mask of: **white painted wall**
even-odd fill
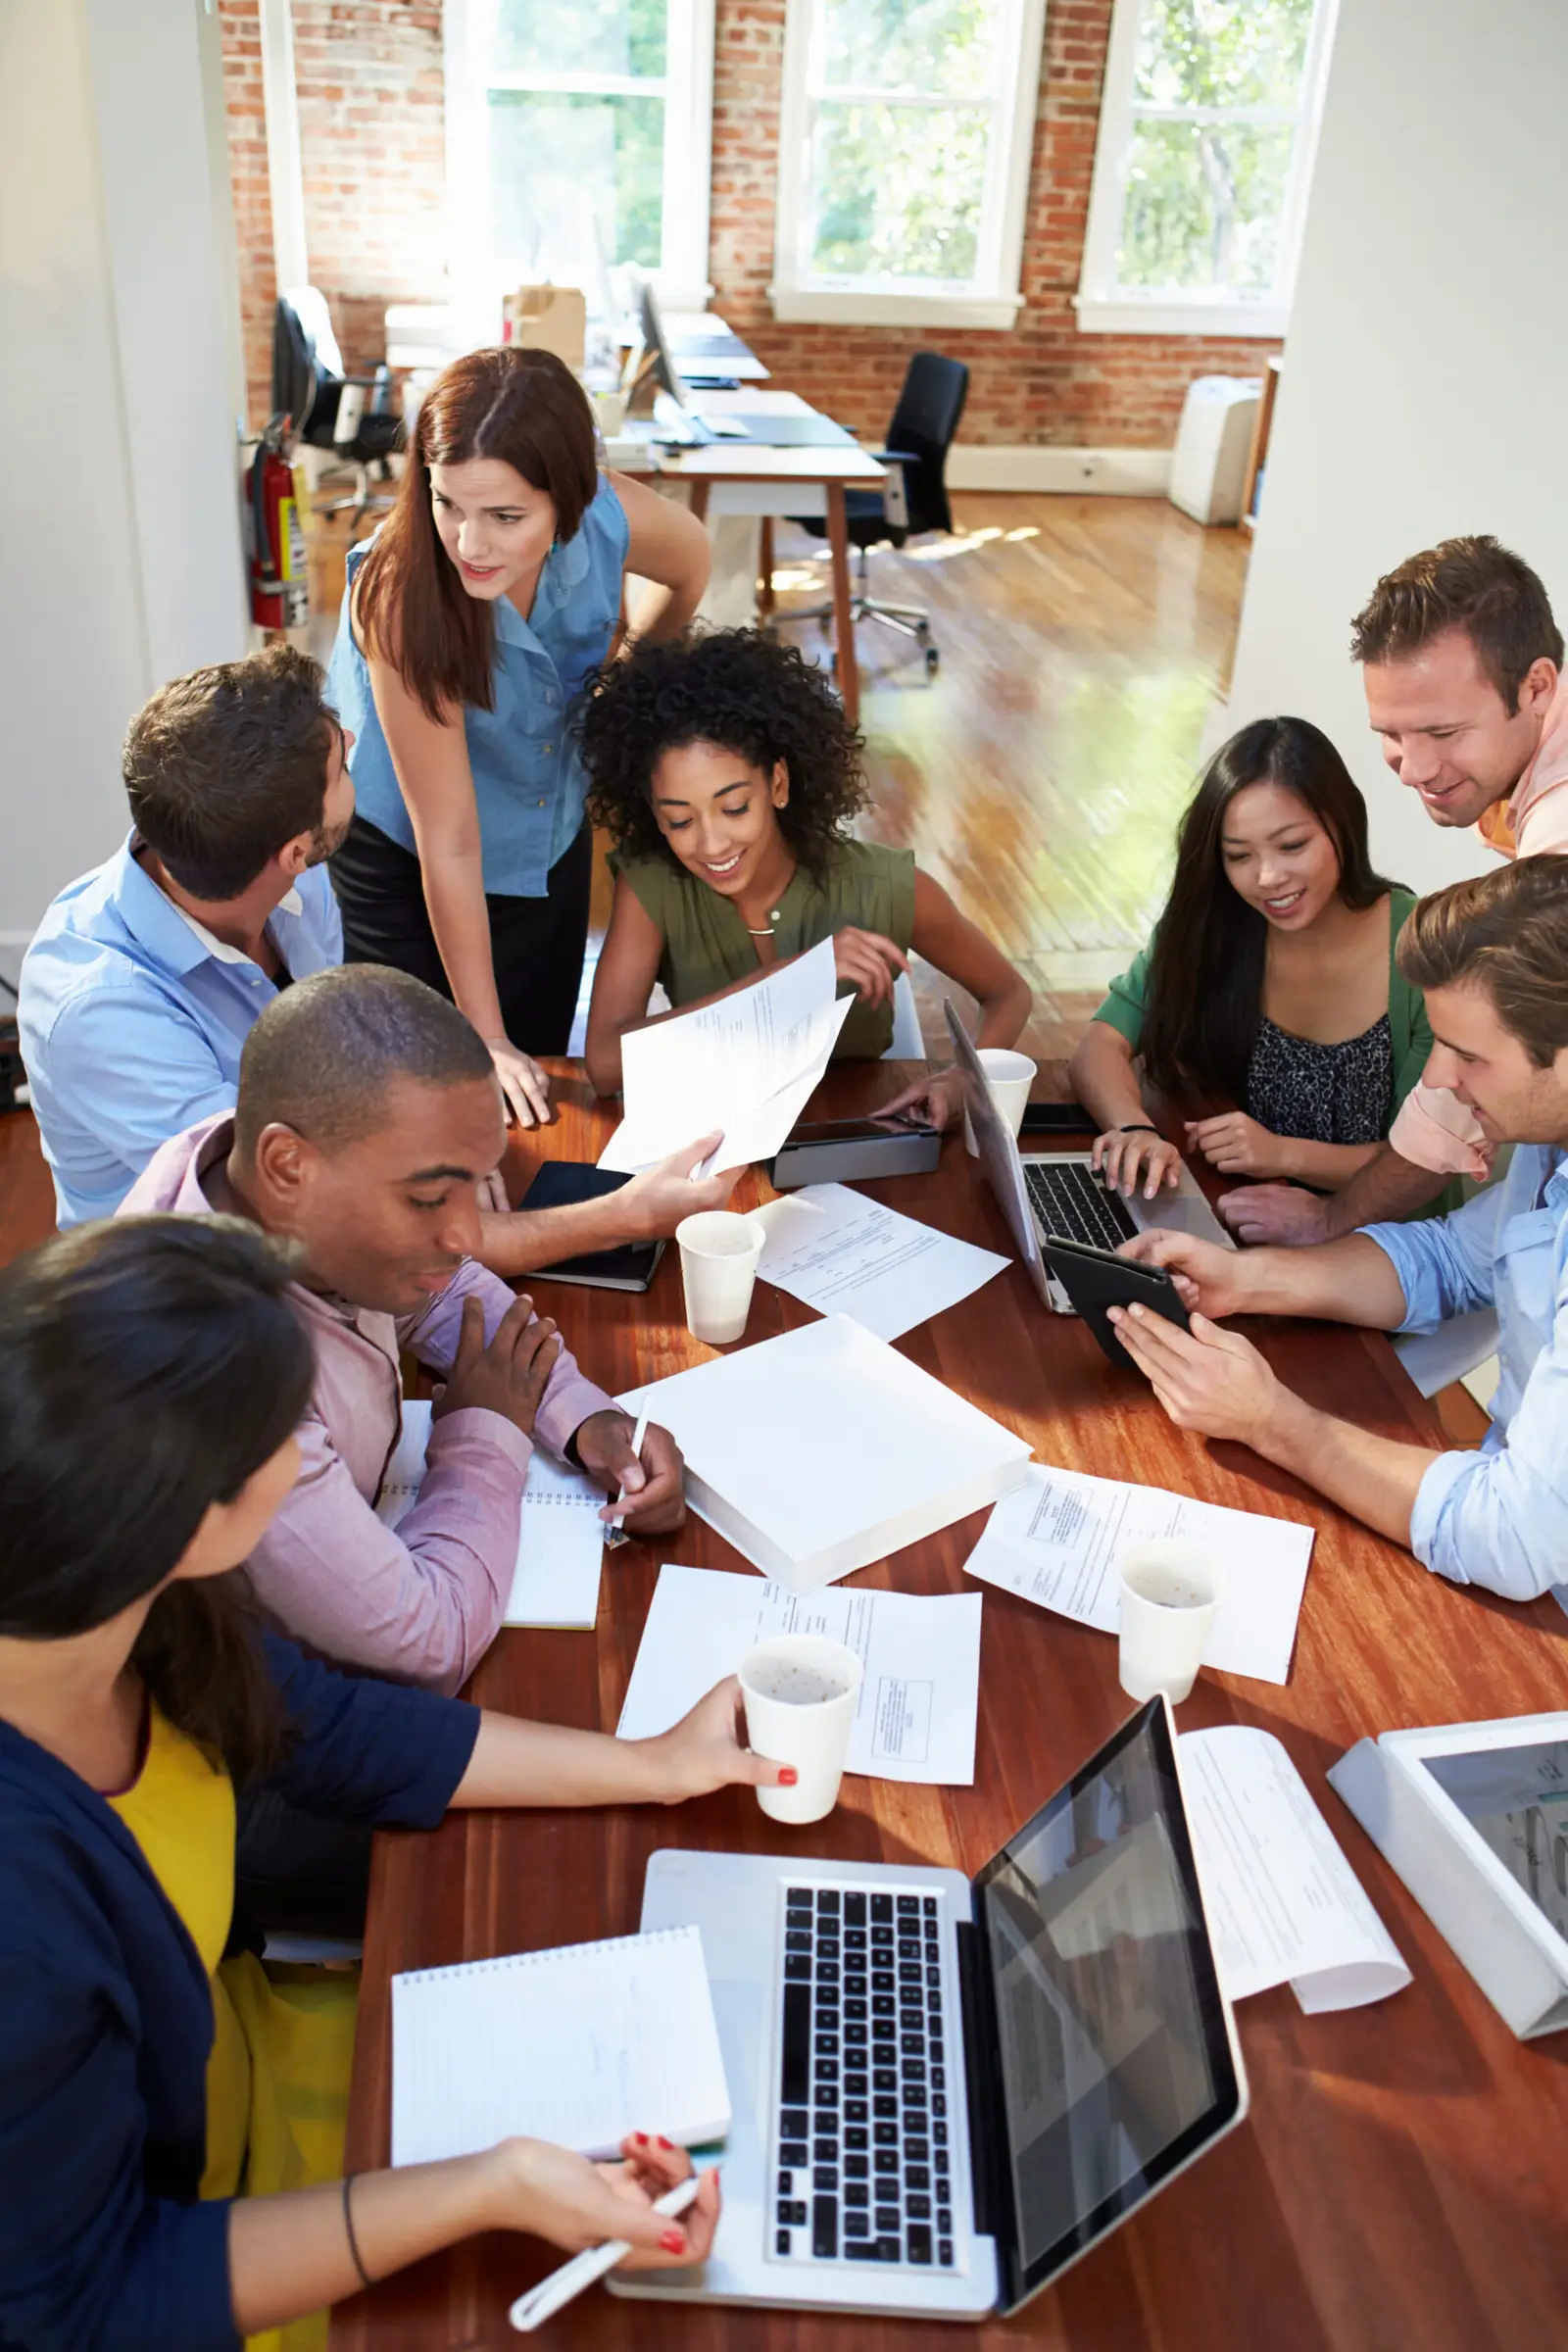
[[[1561,251],[1568,215],[1568,145],[1561,115],[1568,78],[1568,9],[1563,0],[1343,0],[1262,505],[1241,624],[1229,716],[1233,726],[1273,710],[1306,715],[1334,737],[1370,801],[1374,854],[1387,871],[1427,890],[1494,863],[1472,835],[1442,831],[1386,769],[1367,727],[1360,677],[1347,658],[1349,622],[1382,571],[1444,536],[1490,529],[1536,566],[1568,623],[1568,465],[1563,424],[1568,383],[1568,311],[1561,300]]]
[[[0,953],[25,939],[56,889],[112,850],[126,823],[118,754],[128,719],[157,683],[202,662],[236,657],[248,644],[233,418],[240,401],[238,313],[221,116],[210,107],[218,26],[205,0],[8,0],[0,19],[0,708],[6,715],[0,761]]]

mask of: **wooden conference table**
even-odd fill
[[[1568,2241],[1562,2190],[1568,2125],[1568,2038],[1518,2044],[1324,1782],[1324,1771],[1358,1736],[1392,1727],[1558,1707],[1568,1698],[1568,1621],[1549,1599],[1522,1608],[1457,1590],[1238,1446],[1211,1446],[1173,1429],[1142,1381],[1107,1365],[1079,1325],[1042,1315],[1017,1265],[899,1344],[913,1360],[1030,1440],[1042,1459],[1314,1523],[1318,1534],[1287,1687],[1204,1673],[1180,1715],[1184,1728],[1244,1721],[1281,1737],[1412,1969],[1415,1982],[1389,2002],[1307,2019],[1287,1986],[1245,2002],[1238,2013],[1252,2104],[1244,2126],[1012,2322],[955,2333],[987,2352],[1011,2342],[1077,2352],[1519,2352],[1568,2341]],[[384,1834],[375,1852],[348,2150],[353,2169],[386,2162],[389,2131],[389,1979],[392,1972],[634,1932],[648,1855],[668,1844],[956,1866],[971,1875],[1126,1716],[1113,1641],[986,1587],[975,1786],[945,1789],[854,1779],[830,1820],[801,1831],[770,1824],[739,1789],[668,1810],[455,1815],[434,1835]],[[493,1706],[610,1731],[615,1726],[660,1561],[745,1566],[715,1533],[693,1517],[681,1535],[607,1558],[597,1634],[505,1631],[473,1680],[472,1695]],[[495,2234],[431,2260],[337,2310],[333,2352],[461,2352],[511,2345],[508,2304],[554,2260],[529,2240]],[[914,2340],[909,2323],[623,2303],[597,2289],[550,2324],[552,2342],[608,2352],[890,2352]],[[1281,1323],[1253,1328],[1279,1373],[1314,1401],[1388,1435],[1441,1441],[1438,1425],[1380,1335]],[[649,1294],[551,1293],[583,1366],[613,1393],[708,1356],[684,1328],[677,1251],[669,1248]],[[1004,1229],[959,1136],[948,1138],[937,1173],[865,1188],[912,1215],[1013,1255]],[[956,1592],[983,1514],[865,1572],[869,1582],[916,1592]],[[560,1120],[537,1141],[548,1155],[595,1158],[610,1125],[575,1065],[557,1064]],[[846,1115],[892,1098],[900,1064],[831,1072],[811,1115]],[[746,1345],[809,1319],[809,1310],[760,1282]],[[736,1203],[756,1204],[754,1174]]]

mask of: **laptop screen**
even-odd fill
[[[1176,1774],[1168,1713],[1157,1701],[1145,1708],[998,1855],[974,1884],[1004,2093],[1001,2132],[990,2134],[997,2156],[998,2249],[1006,2281],[1003,2309],[1022,2300],[1086,2249],[1244,2111],[1245,2095],[1203,1918]]]

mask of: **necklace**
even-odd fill
[[[769,919],[769,926],[760,929],[746,925],[748,935],[754,938],[764,937],[771,937],[771,926],[776,924],[779,919],[779,911],[774,909]]]

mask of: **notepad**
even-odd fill
[[[731,2121],[730,2103],[700,1931],[681,1928],[392,1976],[392,2165],[402,2166],[480,2153],[512,2134],[535,2137],[594,2157],[612,2157],[632,2131],[653,2132],[688,2147],[725,2135]]]
[[[513,1584],[503,1620],[509,1626],[591,1630],[597,1620],[605,1527],[599,1515],[607,1497],[588,1476],[563,1465],[536,1446],[530,1458],[522,1503],[517,1553]],[[375,1507],[377,1516],[388,1526],[397,1527],[416,1499],[424,1477],[432,1408],[426,1400],[404,1400],[401,1437],[386,1470]]]
[[[648,1403],[653,1418],[672,1433],[685,1457],[687,1502],[748,1558],[792,1593],[808,1592],[933,1534],[1007,1493],[1026,1473],[1029,1445],[845,1315],[837,1315],[683,1371],[619,1400],[628,1411]]]

